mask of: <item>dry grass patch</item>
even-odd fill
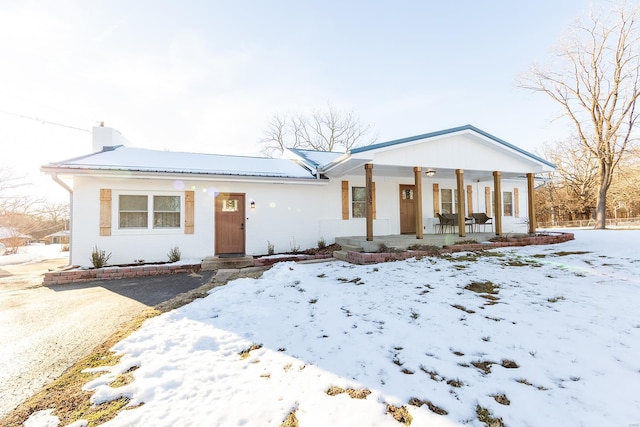
[[[335,396],[343,393],[347,393],[352,399],[366,399],[371,393],[371,391],[367,389],[353,389],[351,388],[345,389],[335,386],[331,386],[325,393],[330,396]]]
[[[557,256],[557,257],[573,255],[582,255],[591,253],[588,251],[557,251],[559,252],[554,252],[550,254],[553,256]]]
[[[448,415],[448,411],[438,406],[427,400],[423,400],[415,398],[411,398],[408,403],[413,406],[420,407],[424,405],[426,405],[430,411],[435,413],[439,415]]]
[[[505,394],[498,394],[492,396],[496,402],[502,405],[506,405],[506,406],[510,405],[510,401]]]
[[[527,379],[523,378],[516,379],[516,382],[536,388],[539,389],[537,390],[544,391],[548,389],[543,386],[536,386],[529,382]]]
[[[519,365],[514,361],[507,359],[503,359],[501,362],[501,366],[505,368],[512,369],[519,368]]]
[[[486,375],[491,373],[491,366],[496,363],[495,362],[489,361],[474,361],[476,362],[471,362],[472,365],[483,372]]]
[[[476,312],[467,308],[463,306],[458,304],[453,304],[455,305],[451,305],[452,307],[465,312],[469,314],[473,314]]]
[[[413,419],[411,415],[407,410],[406,406],[398,407],[388,404],[387,403],[386,409],[387,413],[390,413],[396,421],[408,426],[412,423]]]
[[[504,427],[504,423],[501,418],[494,417],[488,409],[478,405],[476,407],[476,413],[479,421],[484,423],[488,427]]]
[[[251,351],[254,351],[259,349],[262,348],[262,344],[254,343],[249,347],[249,348],[241,350],[239,354],[242,359],[245,359],[249,357]]]
[[[367,389],[358,389],[358,390],[350,388],[346,390],[347,394],[353,399],[366,399],[369,394],[370,396],[371,392],[371,391]]]
[[[486,281],[484,282],[472,282],[463,289],[477,293],[488,294],[492,294],[494,295],[498,293],[499,286],[495,285],[492,281]]]
[[[121,387],[131,383],[134,381],[134,377],[132,373],[134,371],[139,368],[138,366],[134,366],[124,373],[118,376],[110,385],[110,387],[115,388]]]
[[[285,419],[280,426],[281,427],[297,427],[299,426],[298,421],[295,414],[296,410],[292,410]]]

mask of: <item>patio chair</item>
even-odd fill
[[[483,232],[484,230],[485,232],[487,224],[491,226],[491,231],[493,231],[493,221],[492,223],[493,218],[486,215],[486,213],[472,213],[472,218],[473,216],[476,231],[479,231],[479,227],[483,225]]]
[[[449,227],[453,232],[454,222],[453,218],[448,217],[438,213],[437,216],[440,222],[436,225],[440,234],[444,233]]]
[[[473,218],[470,218],[465,216],[464,218],[464,222],[465,228],[469,231],[467,232],[472,232],[475,223]],[[459,217],[457,213],[455,214],[445,214],[445,217],[451,219],[452,223],[454,229],[459,226],[458,221]]]

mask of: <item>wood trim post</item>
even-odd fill
[[[365,181],[366,203],[366,241],[373,241],[373,188],[372,174],[373,164],[368,163],[364,165],[365,171]]]
[[[343,180],[341,184],[342,184],[341,190],[342,194],[342,220],[348,220],[349,218],[349,182]]]
[[[374,182],[372,182],[372,196],[373,214],[373,218],[374,220],[377,219],[376,202],[376,183]]]
[[[440,212],[440,201],[439,184],[437,183],[433,183],[433,194],[434,214],[434,218],[436,218]]]
[[[502,235],[502,203],[501,180],[501,172],[497,171],[493,171],[494,183],[494,214],[495,232],[497,236]]]
[[[513,213],[515,218],[519,218],[519,192],[518,188],[514,188],[513,193]]]
[[[415,219],[416,239],[423,239],[423,228],[422,207],[422,177],[421,175],[422,171],[422,167],[413,167],[414,175],[414,197],[415,215]]]
[[[185,191],[185,223],[184,234],[194,234],[194,212],[195,192],[191,190],[187,190],[189,191]]]
[[[473,210],[473,187],[472,185],[468,185],[466,186],[467,192],[467,209],[468,217],[471,217],[474,211]]]
[[[111,236],[111,227],[112,205],[112,194],[111,189],[100,189],[100,208],[99,231],[99,236]]]
[[[491,189],[488,185],[485,188],[485,211],[487,215],[487,216],[491,217],[492,215],[491,194]]]
[[[535,196],[534,181],[535,175],[532,173],[527,173],[528,204],[529,234],[536,234],[537,225],[535,213]]]
[[[457,210],[458,214],[458,219],[459,237],[466,237],[465,222],[465,217],[466,219],[465,210],[464,185],[464,173],[463,169],[456,169],[457,188],[458,196]]]

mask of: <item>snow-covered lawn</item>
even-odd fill
[[[33,244],[31,245],[19,247],[17,254],[6,254],[0,256],[0,265],[10,265],[37,262],[49,259],[55,259],[69,257],[69,251],[62,252],[62,244],[52,244],[48,245],[40,244]]]
[[[576,240],[564,244],[495,250],[486,255],[457,254],[447,258],[427,258],[359,267],[339,262],[315,264],[279,263],[258,279],[240,279],[212,291],[208,297],[146,322],[143,327],[114,348],[123,355],[121,362],[87,385],[97,402],[128,395],[132,409],[123,411],[107,426],[149,425],[279,426],[293,410],[300,426],[401,426],[389,410],[406,407],[414,426],[484,425],[477,412],[487,413],[511,426],[627,426],[640,424],[640,309],[640,231],[576,231]],[[134,367],[134,382],[118,388],[108,386],[118,375]]]

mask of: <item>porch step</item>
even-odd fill
[[[236,269],[254,266],[254,260],[252,256],[224,257],[213,256],[211,257],[206,257],[203,261],[201,265],[201,270],[206,271],[226,269]]]
[[[343,261],[347,261],[347,251],[343,250],[339,250],[341,251],[334,251],[333,254],[334,259],[342,260]]]
[[[355,245],[346,244],[342,244],[344,245],[341,245],[341,250],[347,252],[347,251],[356,252],[362,252],[364,251],[363,247]]]

